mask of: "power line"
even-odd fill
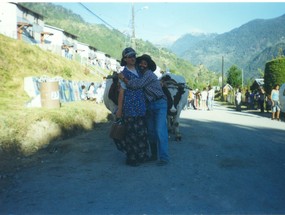
[[[84,5],[82,3],[78,3],[93,15],[95,16],[108,26],[112,28],[110,29],[115,29],[115,28],[100,17],[97,15],[92,11]]]

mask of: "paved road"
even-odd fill
[[[285,214],[285,123],[273,121],[266,117],[250,113],[238,112],[216,105],[214,111],[204,111],[186,110],[182,112],[181,121],[182,142],[175,142],[171,136],[170,146],[171,163],[167,166],[160,167],[151,162],[138,167],[129,167],[124,164],[124,156],[117,150],[108,136],[108,124],[99,125],[94,131],[71,139],[55,143],[47,149],[48,153],[40,153],[32,158],[27,158],[17,172],[7,176],[11,181],[6,187],[1,189],[0,198],[0,214]]]

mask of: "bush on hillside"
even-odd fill
[[[267,94],[270,94],[272,89],[273,88],[275,84],[280,84],[280,85],[285,82],[285,58],[281,57],[283,58],[280,58],[267,62],[265,66],[264,81],[264,88]]]

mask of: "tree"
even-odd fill
[[[285,82],[285,58],[277,58],[277,59],[267,62],[265,66],[264,81],[264,88],[267,94],[271,94],[270,93],[272,89],[275,84],[280,84],[280,85]]]
[[[242,84],[242,73],[241,69],[239,69],[236,65],[232,65],[228,71],[227,72],[227,83],[231,85],[232,87],[237,88],[241,86]]]

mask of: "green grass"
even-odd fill
[[[102,77],[92,75],[87,68],[76,62],[68,60],[60,56],[41,50],[39,47],[30,45],[23,42],[0,35],[0,98],[0,152],[4,153],[13,153],[29,155],[46,146],[52,141],[61,138],[67,138],[79,132],[87,131],[92,129],[96,123],[102,122],[106,121],[109,113],[103,104],[97,104],[87,101],[81,101],[61,104],[60,108],[49,109],[45,108],[28,108],[24,106],[30,99],[24,90],[24,78],[31,76],[39,77],[44,76],[52,77],[59,76],[67,80],[77,80],[98,82],[102,81]]]

